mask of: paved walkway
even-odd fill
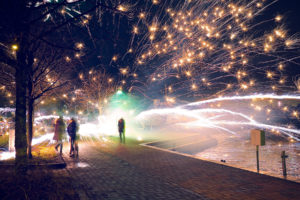
[[[255,173],[188,157],[158,150],[133,143],[124,145],[111,142],[91,142],[80,144],[80,155],[78,159],[69,158],[66,151],[64,157],[67,164],[67,168],[63,170],[58,170],[58,173],[69,173],[74,181],[74,187],[78,193],[81,199],[150,199],[215,199],[299,199],[300,195],[300,184],[297,183]]]

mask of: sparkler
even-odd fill
[[[298,141],[300,141],[300,131],[296,129],[288,128],[280,126],[272,125],[261,123],[244,114],[240,112],[235,112],[230,110],[224,109],[213,109],[207,108],[190,110],[182,108],[176,108],[155,109],[142,112],[136,117],[141,123],[145,123],[146,120],[153,119],[157,119],[166,118],[169,120],[158,120],[163,123],[169,122],[169,125],[174,124],[186,127],[206,127],[216,129],[220,129],[232,134],[237,134],[232,130],[224,126],[246,126],[265,129],[268,130],[277,130],[281,132],[281,133]],[[161,126],[163,124],[153,124],[157,126]]]
[[[300,96],[298,95],[285,95],[267,94],[253,94],[255,95],[239,96],[234,96],[222,97],[211,99],[195,102],[184,105],[183,106],[183,107],[188,106],[195,106],[200,105],[217,102],[220,101],[230,101],[245,100],[262,99],[260,100],[268,99],[287,100],[300,100]]]
[[[217,95],[236,92],[245,94],[250,93],[277,91],[291,91],[295,89],[289,75],[285,74],[284,70],[289,64],[298,65],[297,56],[293,50],[299,49],[299,40],[293,36],[289,36],[288,30],[284,29],[283,16],[277,15],[274,19],[258,22],[255,18],[271,5],[277,2],[276,0],[264,1],[258,0],[236,1],[210,0],[206,1],[179,1],[167,6],[161,2],[157,1],[148,9],[148,13],[141,13],[140,19],[133,29],[133,39],[137,34],[144,35],[136,48],[137,56],[136,64],[138,70],[145,64],[144,70],[150,74],[148,78],[148,85],[160,83],[166,87],[172,86],[172,90],[165,93],[175,96],[194,96]],[[275,28],[266,31],[264,24],[275,23]],[[158,4],[156,13],[150,9]],[[156,63],[150,69],[151,63]]]
[[[138,116],[140,120],[143,116],[158,115],[169,115],[174,112],[176,116],[184,116],[190,118],[207,126],[220,129],[233,133],[230,129],[224,127],[227,125],[246,125],[269,129],[277,129],[287,134],[292,133],[299,134],[297,130],[273,125],[264,124],[254,120],[249,115],[229,109],[221,109],[208,108],[196,109],[192,107],[214,103],[259,99],[292,100],[299,100],[300,96],[294,95],[277,95],[263,92],[278,91],[289,92],[298,88],[291,86],[293,80],[285,71],[289,64],[299,65],[297,57],[292,53],[299,49],[299,39],[289,33],[284,27],[284,16],[278,15],[273,19],[257,22],[255,18],[276,1],[249,0],[241,1],[209,0],[205,1],[186,1],[170,2],[169,8],[163,1],[152,1],[152,6],[147,4],[144,10],[139,13],[137,23],[132,26],[132,45],[128,49],[129,53],[136,53],[136,69],[142,69],[148,76],[147,87],[160,83],[165,85],[165,100],[170,103],[176,103],[176,97],[201,95],[201,97],[227,95],[226,97],[211,98],[207,100],[194,102],[170,109],[145,111]],[[71,17],[75,14],[81,14],[77,7],[65,6],[59,13]],[[120,74],[124,77],[129,76],[131,69],[121,67]],[[121,12],[127,12],[131,5],[118,5],[117,9]],[[264,25],[271,22],[275,24],[275,28],[266,30]],[[82,16],[82,25],[88,25],[89,16]],[[111,61],[118,62],[122,57],[117,54],[112,56]],[[74,47],[81,50],[86,46],[79,41]],[[223,115],[233,117],[232,121],[220,119]],[[144,77],[134,72],[135,79]],[[286,106],[281,106],[284,113],[289,110]],[[298,111],[292,111],[294,117],[298,117]],[[295,80],[295,85],[299,88],[299,81]],[[78,53],[74,56],[80,58],[82,54]],[[113,82],[113,78],[108,78],[107,82]],[[133,88],[139,91],[143,91],[137,86]],[[257,93],[261,93],[241,96],[241,94]],[[261,107],[253,105],[259,112]],[[44,21],[51,19],[50,14]],[[122,84],[127,84],[126,80],[122,80]],[[70,61],[70,57],[66,57],[66,61]],[[214,115],[207,118],[208,113]],[[139,34],[145,37],[135,37]],[[83,74],[78,75],[83,80]],[[67,99],[67,94],[62,97]],[[153,7],[157,8],[155,13]],[[52,1],[45,1],[46,4]],[[231,95],[237,93],[235,97]],[[234,117],[239,117],[237,121]],[[193,125],[190,121],[188,125]],[[76,2],[71,0],[67,2]]]
[[[8,108],[0,108],[0,114],[8,113],[13,112],[15,112],[15,109],[13,108],[6,107]]]
[[[245,125],[270,130],[275,129],[286,135],[295,138],[299,138],[299,130],[288,128],[284,126],[267,124],[254,120],[252,115],[236,110],[240,108],[222,108],[222,103],[260,100],[264,102],[268,100],[271,106],[274,100],[278,100],[278,109],[286,112],[290,109],[286,106],[282,106],[283,102],[290,101],[297,102],[300,98],[298,94],[285,94],[297,92],[299,83],[290,74],[285,71],[290,65],[299,66],[298,59],[296,52],[299,47],[299,39],[292,35],[290,36],[288,30],[284,28],[284,18],[281,14],[272,19],[258,22],[255,18],[260,15],[271,5],[277,2],[276,0],[264,1],[258,0],[236,1],[209,0],[207,1],[181,1],[167,6],[159,1],[150,6],[161,5],[154,14],[150,7],[148,12],[141,13],[139,22],[134,26],[133,35],[146,34],[135,49],[137,53],[137,69],[143,68],[145,72],[149,74],[147,84],[149,90],[143,92],[158,95],[150,88],[157,88],[161,84],[166,88],[164,92],[166,102],[172,99],[175,104],[177,98],[201,97],[207,99],[186,104],[174,108],[149,110],[141,113],[137,118],[142,121],[146,119],[162,116],[170,118],[174,115],[181,119],[175,122],[183,126],[202,126],[221,129],[227,132],[234,133],[228,126]],[[258,112],[264,111],[264,106],[250,104]],[[267,30],[265,25],[273,23],[275,28]],[[293,110],[291,116],[298,119],[298,112]],[[271,108],[266,108],[266,115],[272,113]],[[187,117],[193,122],[185,122]],[[285,95],[277,95],[273,93],[278,92]],[[208,107],[216,106],[218,109]],[[227,115],[227,119],[221,118]],[[267,120],[271,122],[269,116]]]

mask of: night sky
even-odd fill
[[[212,97],[219,94],[224,95],[234,95],[237,91],[241,94],[245,94],[261,92],[274,92],[269,88],[265,89],[266,85],[272,85],[274,81],[265,79],[267,70],[274,71],[278,63],[273,62],[262,66],[258,64],[272,58],[256,52],[249,52],[249,62],[253,62],[253,66],[258,69],[236,66],[231,73],[221,72],[222,65],[228,65],[229,61],[225,55],[220,49],[223,43],[230,42],[229,35],[224,34],[216,46],[215,53],[207,53],[205,62],[197,61],[187,67],[176,71],[171,68],[176,60],[188,50],[189,40],[183,36],[176,37],[179,51],[169,52],[163,55],[156,55],[138,64],[138,60],[148,51],[153,51],[154,44],[158,43],[165,44],[166,33],[157,33],[152,43],[149,39],[150,34],[148,28],[155,22],[161,29],[165,24],[170,26],[173,22],[166,12],[167,8],[172,8],[178,13],[182,8],[188,10],[193,6],[183,6],[185,1],[162,1],[156,4],[149,0],[127,1],[124,5],[130,5],[127,12],[115,12],[104,10],[99,15],[99,10],[90,12],[87,26],[81,24],[82,20],[73,20],[71,24],[65,26],[47,36],[58,43],[72,48],[77,43],[83,43],[85,48],[81,51],[82,56],[74,62],[75,68],[72,73],[75,83],[80,73],[88,73],[90,69],[104,71],[114,78],[118,85],[123,79],[127,83],[122,85],[122,89],[135,95],[152,99],[162,99],[168,95],[184,101],[190,101]],[[299,12],[300,4],[297,0],[278,0],[252,19],[250,24],[254,25],[267,20],[271,21],[258,25],[248,31],[254,36],[263,36],[279,25],[273,22],[277,15],[283,15],[282,24],[278,26],[287,30],[287,36],[299,37],[300,28]],[[300,73],[299,64],[299,58],[290,63],[286,64],[284,74],[277,72],[276,80],[284,76],[287,87],[274,91],[278,93],[295,92],[294,79]],[[250,75],[244,79],[247,83],[254,78],[262,84],[245,92],[237,88],[230,89],[220,93],[229,83],[236,85],[244,83],[236,78],[237,68],[248,70]],[[62,17],[60,13],[42,22],[46,25],[56,24],[77,14],[74,10],[87,11],[92,5],[85,3],[80,7],[76,7]],[[294,58],[300,55],[298,43],[293,50],[273,52],[284,58]],[[203,14],[200,10],[207,9],[199,6],[206,3],[196,0],[194,4],[194,12],[199,15]],[[66,50],[63,56],[69,56],[74,58],[74,52]],[[125,75],[120,74],[120,68],[128,68],[129,73]],[[144,21],[138,17],[142,12],[146,14]],[[185,73],[189,70],[194,74],[190,77],[186,77]],[[136,25],[139,29],[138,34],[134,34],[133,30]],[[203,78],[211,81],[210,85],[205,85]],[[193,36],[201,33],[192,31]],[[194,83],[196,90],[190,90]],[[168,91],[168,87],[172,87],[172,92]],[[81,86],[79,80],[76,88]],[[139,77],[132,77],[136,73]],[[271,1],[265,1],[265,5]],[[179,33],[173,31],[175,35]],[[133,52],[128,52],[130,48]],[[116,60],[112,60],[115,55]],[[180,78],[175,77],[180,74]],[[164,32],[160,30],[156,32]]]
[[[147,33],[135,35],[135,36],[131,46],[130,43],[133,36],[132,31],[133,26],[137,23],[136,17],[130,17],[119,15],[113,15],[109,12],[104,14],[100,23],[95,17],[89,23],[89,30],[78,28],[77,35],[72,35],[74,42],[83,42],[87,48],[86,47],[85,55],[81,60],[81,64],[77,65],[78,72],[75,72],[75,75],[80,72],[86,72],[91,69],[104,69],[117,80],[126,80],[127,84],[123,89],[127,90],[132,86],[137,84],[131,74],[135,72],[139,75],[139,81],[148,82],[144,80],[149,79],[149,75],[154,72],[154,69],[148,66],[160,65],[162,59],[155,59],[141,66],[136,65],[136,60],[141,49],[134,49],[134,47],[138,45],[142,46],[140,41]],[[299,32],[300,23],[298,11],[300,3],[297,1],[290,1],[279,0],[279,1],[270,6],[259,16],[255,17],[254,21],[257,22],[273,19],[278,14],[283,15],[284,28],[288,30],[288,35],[293,35]],[[144,95],[154,96],[152,98],[158,98],[165,93],[165,89],[166,85],[172,84],[174,80],[169,80],[153,84],[149,83],[147,88],[141,89],[145,91]],[[145,10],[150,11],[150,15],[154,16],[162,5],[161,4],[149,6],[149,2],[144,7]],[[289,64],[286,73],[290,75],[300,74],[299,66],[293,64]],[[267,28],[275,28],[274,23],[269,22],[257,27],[255,31],[262,32]],[[131,73],[124,77],[120,75],[119,69],[124,67],[129,67]],[[140,1],[133,13],[138,13],[144,2]],[[117,55],[117,62],[112,61],[113,55]],[[134,52],[132,53],[126,52],[133,46]],[[188,98],[194,98],[194,95],[188,94]],[[180,94],[179,97],[185,96],[185,94]],[[217,74],[213,75],[215,77],[219,76],[218,72]],[[195,98],[200,98],[196,93]],[[295,56],[299,50],[297,50]],[[136,85],[139,87],[142,85]]]

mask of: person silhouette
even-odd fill
[[[58,151],[58,147],[60,147],[60,155],[62,155],[63,144],[62,141],[64,139],[65,133],[65,124],[62,116],[58,116],[60,117],[56,120],[55,124],[55,128],[53,140],[54,140],[58,143],[55,146],[56,151]]]
[[[78,144],[76,140],[77,138],[76,133],[78,129],[78,127],[77,123],[74,118],[71,118],[71,119],[67,128],[67,131],[70,138],[70,157],[73,157],[75,155],[77,158],[78,156]]]
[[[120,142],[125,144],[125,122],[123,118],[121,118],[120,120],[119,118],[118,124],[118,128],[119,132]]]

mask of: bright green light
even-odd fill
[[[122,90],[118,90],[117,93],[118,95],[123,94]]]

